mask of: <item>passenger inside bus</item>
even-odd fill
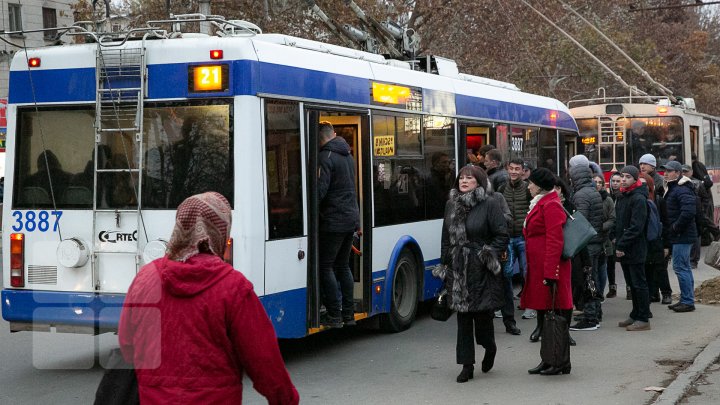
[[[57,199],[63,195],[68,185],[71,175],[64,171],[56,155],[50,149],[40,153],[37,159],[37,164],[38,170],[26,178],[24,184],[23,197],[24,203],[32,205],[41,205],[52,204],[52,195]]]

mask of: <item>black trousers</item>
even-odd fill
[[[495,343],[493,321],[494,316],[493,312],[469,312],[465,313],[457,312],[458,325],[456,351],[457,364],[468,365],[475,364],[475,341],[479,345],[483,346],[486,350],[495,347]]]
[[[645,267],[643,264],[636,264],[620,263],[626,276],[630,281],[632,300],[632,310],[629,316],[631,319],[644,322],[648,322],[650,310],[650,300],[648,290],[648,286],[646,278]]]
[[[661,295],[671,295],[672,291],[669,280],[668,271],[667,269],[671,255],[663,260],[663,261],[651,264],[646,263],[645,267],[647,282],[649,291],[649,295],[652,299],[653,296],[660,297],[658,291],[659,289]],[[628,286],[632,285],[628,281]]]
[[[611,285],[616,285],[616,278],[615,269],[616,259],[615,255],[608,255],[607,258],[607,272],[608,284]]]

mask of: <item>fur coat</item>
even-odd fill
[[[459,312],[495,311],[504,304],[502,267],[498,259],[506,250],[509,241],[507,223],[503,210],[504,201],[502,195],[479,187],[470,192],[462,193],[454,188],[446,205],[441,244],[441,264],[433,273],[445,281],[444,287],[448,294],[450,308]]]

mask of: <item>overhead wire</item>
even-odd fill
[[[524,47],[527,54],[531,55],[534,53],[530,49],[522,36],[519,32],[512,20],[510,13],[508,13],[503,4],[502,0],[496,0],[498,4],[502,10],[504,15],[506,16],[511,27],[515,34],[518,38],[523,47]],[[540,77],[544,77],[547,75],[540,68],[537,64],[532,64],[533,68],[534,68],[540,73]]]
[[[640,90],[635,86],[632,86],[623,80],[621,76],[616,73],[609,67],[581,44],[571,35],[562,29],[544,14],[535,8],[525,0],[518,0],[537,14],[553,27],[560,32],[584,52],[597,63],[617,81],[631,93],[635,93],[639,96],[649,96],[644,91]]]

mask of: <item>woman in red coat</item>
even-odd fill
[[[167,255],[144,266],[134,280],[125,299],[119,327],[119,342],[124,358],[135,366],[141,404],[237,404],[242,402],[242,374],[247,373],[257,391],[267,398],[269,404],[298,404],[299,396],[286,370],[271,323],[250,282],[222,259],[230,229],[231,209],[226,199],[218,193],[210,192],[189,197],[178,207],[175,226],[168,247]]]
[[[561,258],[563,247],[563,227],[567,217],[558,194],[554,190],[556,179],[552,172],[544,168],[540,168],[533,171],[529,177],[529,190],[532,197],[530,209],[525,221],[524,231],[527,259],[527,276],[520,303],[521,307],[538,310],[538,327],[531,336],[531,340],[539,338],[545,311],[552,308],[552,286],[557,288],[554,308],[567,318],[569,326],[573,307],[571,289],[571,268],[570,261]],[[568,360],[567,364],[549,364],[542,362],[534,368],[527,371],[531,374],[554,375],[570,372],[571,366]]]

